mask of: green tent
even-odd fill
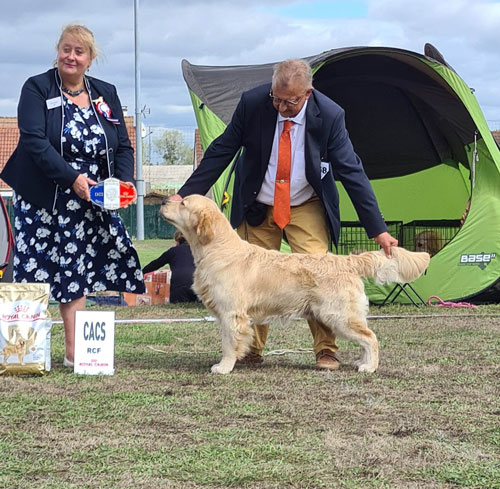
[[[437,49],[427,43],[424,55],[405,50],[385,47],[357,47],[336,49],[306,58],[314,69],[314,87],[329,96],[345,109],[347,128],[356,151],[362,160],[391,233],[408,249],[415,249],[425,234],[430,232],[438,242],[426,274],[411,285],[424,300],[433,295],[452,301],[463,299],[476,303],[497,301],[500,297],[500,260],[496,256],[496,247],[500,241],[500,153],[472,91],[447,63]],[[222,132],[229,121],[243,91],[270,81],[273,64],[220,67],[193,65],[183,59],[182,68],[192,101],[202,144],[205,149]],[[368,240],[346,193],[340,184],[342,230],[337,253],[349,253],[356,249],[373,249],[373,242]],[[370,301],[380,304],[387,296],[392,287],[381,287],[368,282],[366,288]],[[223,190],[230,173],[229,167],[214,187],[214,198],[221,203]],[[460,219],[470,200],[470,209],[462,226]],[[410,302],[406,294],[399,294],[397,301]]]

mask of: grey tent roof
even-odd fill
[[[194,65],[183,59],[182,64],[182,70],[184,78],[189,88],[225,123],[229,123],[242,92],[270,81],[275,63],[271,63],[256,65],[224,66],[208,66]],[[325,60],[355,48],[340,48],[325,52],[321,54],[304,58],[310,63],[313,68]]]
[[[194,65],[184,59],[182,63],[182,73],[187,85],[224,123],[228,124],[235,109],[242,92],[271,81],[273,66],[277,63],[271,63],[255,65],[213,66]],[[338,60],[345,56],[351,56],[372,53],[425,57],[413,52],[396,48],[372,47],[345,47],[326,51],[320,54],[303,58],[309,62],[313,69],[322,63]],[[425,44],[426,57],[445,65],[450,68],[439,51],[430,44]]]
[[[434,166],[449,159],[467,164],[464,147],[473,141],[476,127],[472,118],[460,99],[436,70],[423,61],[430,60],[452,69],[438,50],[428,43],[425,47],[425,55],[402,49],[387,47],[349,47],[330,50],[314,56],[306,57],[313,68],[319,67],[314,76],[314,86],[345,109],[347,128],[356,151],[360,155],[368,175],[371,179],[404,175]],[[218,116],[227,125],[243,92],[264,83],[270,82],[274,63],[255,65],[227,66],[196,66],[183,59],[182,64],[183,76],[190,90],[195,93],[205,106]]]

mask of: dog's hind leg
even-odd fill
[[[377,370],[379,361],[378,354],[378,342],[375,334],[369,329],[365,320],[357,318],[349,318],[346,327],[343,331],[342,336],[359,344],[362,350],[361,356],[354,364],[360,372],[374,372]]]
[[[238,314],[234,314],[226,315],[220,319],[222,334],[222,358],[220,362],[212,366],[211,371],[215,373],[225,374],[229,373],[233,370],[236,360],[244,357],[252,340],[253,334],[253,330],[250,325],[250,320],[246,314]]]
[[[356,314],[349,317],[344,317],[334,314],[324,314],[324,311],[316,317],[334,332],[333,333],[343,338],[359,344],[362,350],[361,356],[354,364],[360,372],[375,372],[378,367],[378,342],[376,336],[368,327],[365,319]]]

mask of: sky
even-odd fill
[[[143,123],[147,126],[158,126],[188,130],[196,127],[193,109],[181,71],[182,58],[199,65],[229,65],[269,63],[292,57],[303,57],[342,47],[361,46],[388,46],[423,53],[424,44],[428,42],[434,45],[467,84],[472,87],[491,129],[500,129],[500,0],[342,0],[139,0],[140,108],[146,107]],[[100,57],[92,66],[89,74],[115,84],[122,102],[132,116],[135,112],[135,69],[134,0],[86,0],[82,2],[62,2],[58,0],[1,0],[0,24],[0,116],[15,116],[21,87],[27,78],[52,68],[55,57],[55,47],[63,25],[72,22],[83,23],[93,31],[101,52]]]

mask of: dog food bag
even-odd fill
[[[51,368],[50,347],[50,334],[52,323],[48,309],[50,290],[49,284],[35,283],[0,283],[0,375],[48,374]]]

